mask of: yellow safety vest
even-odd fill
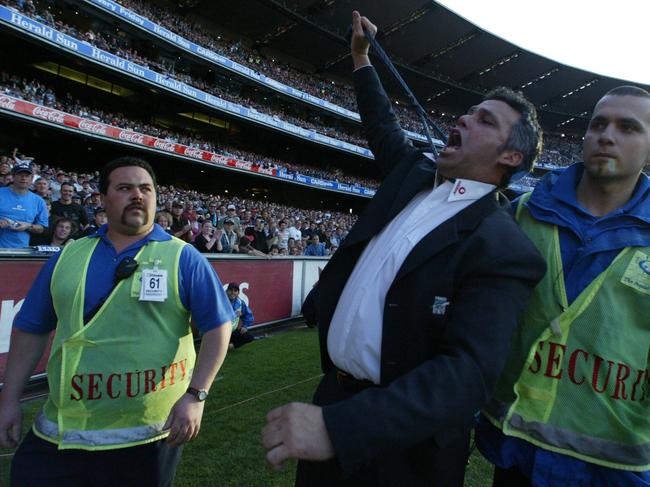
[[[650,470],[650,247],[624,248],[605,270],[569,305],[566,295],[557,226],[533,220],[524,204],[526,196],[519,205],[517,216],[520,225],[547,261],[548,271],[536,288],[521,316],[518,329],[513,339],[512,351],[503,374],[498,383],[493,400],[484,412],[489,420],[505,434],[523,439],[542,448],[606,467],[634,471]]]
[[[172,407],[187,389],[195,363],[195,354],[188,312],[181,303],[178,286],[179,258],[185,243],[175,238],[169,241],[149,241],[137,254],[138,270],[130,277],[119,282],[95,316],[85,326],[83,322],[86,280],[90,259],[98,242],[98,238],[85,238],[66,245],[54,269],[50,288],[58,323],[47,368],[50,395],[34,426],[35,435],[58,445],[59,449],[107,450],[152,442],[168,436],[162,429]],[[155,268],[167,271],[167,299],[162,302],[139,301],[141,271]]]

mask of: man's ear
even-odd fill
[[[504,150],[499,156],[496,163],[510,167],[518,167],[521,163],[523,159],[523,153],[519,151],[515,150]]]

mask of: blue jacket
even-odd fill
[[[252,312],[248,306],[239,298],[234,298],[236,300],[230,301],[233,309],[233,311],[241,310],[240,321],[240,325],[247,328],[251,326],[254,321],[254,317]]]
[[[308,245],[305,250],[304,255],[307,256],[325,256],[327,255],[327,251],[324,243],[319,243],[318,245],[312,244]]]
[[[650,181],[642,174],[630,200],[621,208],[601,217],[594,217],[577,202],[576,189],[583,172],[583,163],[577,163],[563,170],[558,170],[548,174],[539,182],[526,205],[534,219],[558,226],[566,293],[570,304],[601,272],[607,268],[621,250],[628,246],[650,246]],[[650,472],[631,472],[606,468],[543,449],[520,439],[506,436],[483,418],[477,429],[477,444],[482,454],[497,467],[504,468],[515,467],[530,479],[533,485],[543,487],[566,485],[587,485],[594,487],[618,486],[650,486]]]
[[[548,174],[536,187],[527,205],[530,212],[535,219],[553,224],[558,226],[566,291],[569,304],[608,266],[622,249],[628,246],[650,246],[650,182],[646,176],[642,175],[630,200],[621,208],[599,218],[593,216],[578,203],[576,196],[576,188],[583,171],[583,163],[577,163],[564,170],[558,170]]]

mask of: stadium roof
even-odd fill
[[[185,4],[190,14],[213,19],[222,24],[218,19],[226,19],[230,29],[254,41],[259,48],[284,53],[319,70],[348,78],[351,68],[348,43],[345,38],[353,7],[380,27],[379,41],[425,107],[456,114],[464,113],[465,109],[480,100],[482,93],[502,84],[521,90],[538,106],[542,123],[546,130],[558,132],[583,133],[590,111],[603,93],[616,86],[629,83],[567,66],[525,50],[479,28],[437,3],[425,0],[357,0],[353,2],[337,0],[240,0],[236,2],[195,0]],[[392,93],[399,93],[399,88],[390,79],[388,72],[379,67],[382,78]],[[373,64],[380,65],[380,60],[374,59]]]

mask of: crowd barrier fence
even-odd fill
[[[274,257],[270,259],[235,255],[219,256],[215,254],[205,254],[209,262],[218,274],[225,289],[229,282],[237,282],[240,286],[240,298],[249,305],[254,314],[256,326],[267,325],[293,318],[300,315],[302,303],[313,286],[317,282],[320,272],[328,262],[328,258],[308,257]],[[26,249],[18,251],[0,251],[0,385],[3,383],[14,318],[21,308],[30,286],[48,257],[35,251]],[[32,375],[33,379],[43,377],[49,352],[49,346]]]

